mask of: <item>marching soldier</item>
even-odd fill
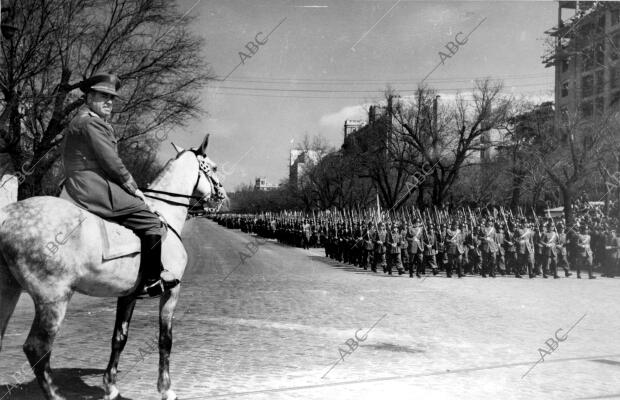
[[[404,268],[408,268],[409,263],[408,254],[408,243],[406,235],[407,235],[407,226],[405,222],[403,222],[399,231],[400,237],[401,264]]]
[[[496,241],[497,249],[496,264],[502,276],[506,275],[505,253],[504,242],[506,237],[506,233],[504,232],[503,225],[498,223],[496,226],[495,243]]]
[[[593,264],[592,255],[592,251],[590,245],[591,238],[589,234],[585,225],[581,225],[579,231],[581,231],[577,235],[576,241],[577,250],[576,254],[577,262],[576,266],[577,270],[577,278],[581,280],[581,270],[583,266],[587,267],[589,279],[596,279],[592,272]]]
[[[372,268],[373,263],[374,243],[373,239],[375,232],[373,228],[373,223],[369,222],[365,231],[363,235],[363,266],[365,270],[370,266]]]
[[[554,279],[558,279],[559,277],[557,273],[557,249],[558,237],[557,233],[553,229],[551,223],[548,223],[542,236],[543,252],[543,260],[544,273],[543,277],[547,278],[545,272],[553,272]]]
[[[542,274],[543,278],[547,278],[547,272],[545,269],[545,264],[544,249],[545,247],[542,235],[541,230],[544,231],[544,225],[540,224],[534,234],[533,238],[533,242],[535,251],[534,262],[534,270],[536,275]]]
[[[415,221],[415,225],[409,225],[406,238],[408,245],[409,276],[413,278],[413,271],[415,267],[417,277],[420,278],[419,271],[420,266],[423,261],[423,247],[421,243],[422,229],[420,219],[416,217]]]
[[[457,222],[453,221],[450,229],[447,230],[446,237],[448,260],[448,264],[446,269],[447,277],[451,278],[453,270],[457,270],[459,279],[463,277],[462,266],[462,255],[464,251],[463,246],[463,238],[461,232],[457,226]]]
[[[423,259],[424,267],[428,266],[432,270],[433,275],[437,275],[436,251],[437,245],[437,236],[433,226],[429,225],[428,229],[424,237],[424,246]]]
[[[374,253],[372,271],[376,273],[377,271],[377,265],[380,264],[385,271],[387,265],[386,260],[386,240],[387,232],[384,223],[380,222],[378,225],[378,230],[374,236]]]
[[[558,230],[558,235],[556,247],[557,251],[557,267],[562,267],[565,273],[565,277],[569,277],[572,275],[569,270],[569,266],[567,254],[567,236],[564,232],[564,228],[562,224],[558,224],[557,228]]]
[[[388,258],[387,263],[387,270],[390,276],[392,272],[393,267],[398,270],[399,275],[402,275],[403,271],[401,262],[400,257],[400,245],[401,239],[400,234],[398,231],[398,227],[394,224],[391,231],[387,235],[387,253]]]
[[[498,248],[496,240],[496,231],[490,218],[487,222],[486,227],[482,229],[481,247],[483,262],[483,271],[482,276],[486,277],[487,272],[493,279],[495,276],[495,264]]]
[[[533,232],[526,226],[524,218],[519,223],[517,228],[515,231],[515,239],[517,246],[518,267],[523,271],[527,271],[529,278],[534,278],[534,273],[533,269],[534,265],[534,252],[532,240]]]

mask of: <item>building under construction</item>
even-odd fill
[[[555,68],[555,111],[556,127],[560,124],[563,118],[570,116],[590,118],[602,115],[607,112],[620,109],[620,2],[571,1],[560,1],[558,8],[558,19],[555,27],[547,31],[553,41],[547,54],[542,59],[546,66]]]

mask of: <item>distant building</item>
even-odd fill
[[[586,118],[601,115],[609,111],[620,110],[620,2],[570,1],[559,1],[557,26],[545,32],[555,39],[555,45],[551,52],[544,57],[543,62],[546,66],[555,68],[555,120],[558,127],[563,115],[574,115],[579,112]],[[572,16],[564,19],[563,12],[568,10]]]
[[[268,183],[265,177],[257,177],[255,180],[255,185],[254,190],[259,191],[265,191],[274,190],[278,188],[279,186],[277,185]]]
[[[320,155],[317,151],[311,150],[295,149],[291,149],[290,153],[289,174],[289,183],[297,188],[301,184],[300,179],[308,167],[312,165],[316,165],[320,160]]]
[[[359,129],[364,126],[366,122],[362,120],[345,120],[344,127],[344,138],[346,139],[349,134]]]

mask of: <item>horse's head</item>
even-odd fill
[[[218,210],[222,204],[227,198],[227,194],[217,175],[217,165],[205,154],[209,139],[208,133],[199,147],[188,150],[195,154],[198,162],[199,171],[199,175],[195,186],[193,195],[201,198],[203,202],[215,202]],[[177,152],[183,152],[183,149],[173,144]]]

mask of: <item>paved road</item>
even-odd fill
[[[270,241],[248,246],[255,239],[238,231],[227,230],[206,219],[196,219],[187,223],[183,234],[191,257],[177,314],[171,368],[174,388],[181,399],[543,399],[620,399],[620,279],[579,280],[572,278],[558,280],[499,278],[495,279],[430,277],[424,280],[375,274],[326,260],[318,249],[308,250],[286,247]],[[116,300],[74,297],[51,360],[62,390],[72,399],[102,399],[101,375],[107,363]],[[132,323],[129,342],[121,360],[119,385],[125,399],[156,399],[157,353],[148,349],[156,333],[157,301],[144,301],[138,304]],[[5,395],[7,385],[26,360],[21,350],[33,315],[30,298],[23,295],[9,328],[0,361],[0,396]],[[2,399],[42,399],[29,370],[19,388]],[[250,254],[249,247],[255,253],[240,264],[240,251]],[[557,334],[562,341],[549,340]],[[364,341],[352,342],[356,335]]]

